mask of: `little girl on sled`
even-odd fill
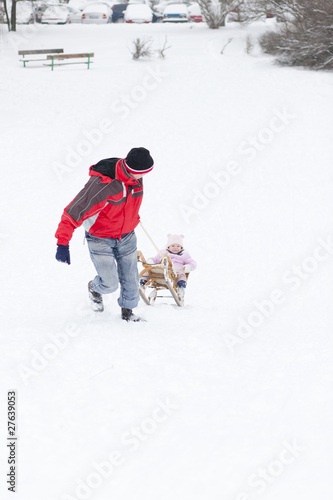
[[[166,253],[171,259],[177,275],[177,285],[178,289],[185,289],[187,283],[186,274],[196,269],[197,265],[190,255],[189,252],[184,250],[183,243],[184,235],[168,234],[167,246],[154,257],[147,259],[147,264],[159,264]],[[144,274],[140,280],[140,284],[143,288],[147,282]]]

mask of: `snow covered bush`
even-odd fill
[[[203,16],[208,25],[212,29],[218,29],[219,27],[224,25],[227,14],[236,9],[242,4],[242,0],[198,0]]]
[[[314,5],[313,0],[294,0],[295,8],[292,15],[284,19],[277,30],[266,33],[260,38],[260,44],[264,52],[270,54],[275,55],[278,63],[290,66],[302,66],[317,69],[333,69],[333,4],[332,0],[317,0]]]

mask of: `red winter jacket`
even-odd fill
[[[69,205],[65,208],[55,235],[58,240],[57,244],[68,245],[75,229],[83,224],[86,231],[95,236],[103,238],[115,238],[120,239],[122,235],[129,233],[139,224],[139,210],[142,202],[143,192],[142,179],[136,180],[129,176],[122,159],[116,158],[110,158],[99,162],[90,168],[90,179],[84,187]]]

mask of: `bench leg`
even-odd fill
[[[54,56],[52,56],[51,71],[53,71],[54,67]]]
[[[90,54],[88,54],[88,63],[87,68],[89,71],[90,65]]]

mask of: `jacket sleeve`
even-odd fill
[[[189,264],[191,267],[192,271],[194,271],[196,269],[197,265],[196,261],[193,259],[192,258],[188,252],[185,252],[184,255],[184,265]]]
[[[70,204],[65,208],[56,232],[55,235],[58,244],[64,245],[68,245],[72,237],[74,230],[81,225],[88,218],[99,213],[106,205],[106,200],[112,193],[111,183],[101,183],[100,177],[91,177],[87,183]]]
[[[160,250],[160,253],[159,253],[153,257],[150,257],[150,259],[152,259],[155,264],[161,263],[162,259],[162,255],[163,257],[166,253],[165,248],[164,250]]]

